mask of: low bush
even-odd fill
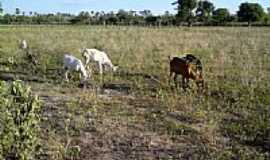
[[[35,155],[38,153],[39,143],[38,133],[39,131],[40,113],[41,106],[37,96],[33,96],[29,87],[23,85],[21,81],[16,81],[11,84],[7,84],[6,82],[0,81],[0,159],[13,159],[24,160],[35,159]]]

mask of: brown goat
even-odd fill
[[[185,91],[188,86],[189,80],[189,79],[193,79],[196,83],[199,89],[204,87],[204,82],[202,74],[202,66],[200,61],[195,57],[191,55],[187,55],[184,57],[173,57],[173,59],[172,60],[169,56],[170,64],[170,78],[169,76],[170,80],[172,76],[174,73],[174,80],[176,87],[177,85],[177,77],[178,75],[182,75],[182,86]]]

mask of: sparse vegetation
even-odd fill
[[[32,92],[40,97],[42,104],[40,131],[41,146],[39,158],[59,160],[68,159],[209,159],[270,159],[269,145],[270,115],[270,76],[269,51],[270,41],[270,28],[228,28],[217,27],[210,28],[200,27],[188,28],[162,27],[158,28],[93,26],[2,26],[0,30],[0,79],[8,80],[21,79],[32,88]],[[70,83],[62,82],[62,59],[64,52],[68,51],[81,58],[78,49],[84,47],[97,48],[105,51],[119,67],[118,73],[105,73],[102,81],[98,73],[94,71],[86,87],[82,89],[78,87],[79,79],[75,75]],[[169,72],[169,55],[180,55],[186,52],[192,53],[201,60],[204,68],[203,72],[206,83],[204,93],[197,93],[195,84],[190,82],[191,88],[186,93],[181,89],[174,89],[172,84],[168,84]],[[38,65],[31,67],[28,64],[25,53],[18,48],[18,42],[23,39],[27,40],[31,51],[38,59]]]
[[[10,85],[0,80],[0,96],[1,94],[0,103],[0,123],[1,127],[0,136],[0,159],[14,159],[27,160],[34,159],[38,154],[40,146],[39,141],[39,136],[40,108],[40,102],[36,96],[31,95],[30,88],[23,86],[22,82],[16,81]]]

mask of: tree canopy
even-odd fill
[[[261,5],[257,3],[249,3],[245,2],[247,3],[242,3],[239,7],[239,11],[237,13],[238,16],[240,21],[244,22],[248,22],[250,26],[251,24],[251,22],[259,21],[263,17],[265,13]]]
[[[41,14],[34,11],[25,12],[19,8],[15,8],[14,12],[3,14],[3,8],[0,1],[0,24],[75,24],[98,25],[130,25],[151,26],[186,25],[190,26],[194,24],[197,25],[244,25],[248,24],[239,22],[248,22],[249,26],[253,22],[257,22],[256,25],[270,25],[270,7],[267,9],[268,13],[267,15],[260,4],[256,3],[243,3],[239,6],[239,10],[236,15],[231,15],[228,9],[224,8],[219,8],[215,10],[214,4],[209,0],[175,0],[172,5],[176,6],[177,14],[171,14],[168,10],[163,14],[156,15],[151,12],[151,10],[145,9],[137,11],[131,10],[125,10],[121,9],[117,12],[113,11],[108,12],[100,11],[81,11],[78,15],[67,13],[53,13]]]
[[[0,3],[0,17],[3,13],[3,10],[1,2]]]
[[[216,9],[213,13],[213,20],[215,24],[223,24],[228,21],[230,17],[230,13],[229,13],[228,9],[224,8],[220,8]]]
[[[199,21],[208,22],[209,22],[213,12],[215,8],[213,3],[206,0],[207,1],[200,1],[198,2],[198,6],[196,10],[196,16],[198,17]]]
[[[194,16],[193,14],[193,10],[196,8],[197,4],[197,0],[178,0],[176,1],[171,4],[176,5],[177,5],[177,12],[178,10],[176,17],[177,17],[179,21],[184,22],[182,21],[187,22],[188,22],[189,27],[190,26],[192,25],[192,21]]]

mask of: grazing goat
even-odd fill
[[[20,48],[24,50],[28,49],[28,46],[26,40],[22,40],[20,44]]]
[[[114,71],[114,72],[116,71],[118,67],[113,65],[111,61],[105,52],[100,51],[96,49],[81,49],[81,53],[85,60],[85,66],[88,66],[88,65],[90,61],[94,61],[94,62],[98,63],[99,67],[99,72],[102,76],[103,72],[103,67],[108,67]],[[85,67],[87,68],[89,67]]]
[[[185,91],[188,86],[189,79],[194,79],[199,89],[201,86],[203,89],[204,85],[204,82],[202,74],[202,65],[199,59],[198,59],[192,55],[189,54],[183,57],[173,57],[173,59],[172,60],[169,56],[170,64],[170,80],[172,76],[174,73],[174,80],[177,87],[177,82],[176,82],[178,74],[182,75],[182,86]]]
[[[38,60],[36,55],[32,53],[32,52],[29,47],[26,41],[27,40],[22,40],[20,43],[20,47],[19,45],[20,49],[21,49],[25,52],[28,63],[29,62],[35,66],[38,65]]]
[[[80,77],[82,83],[81,75],[82,73],[83,79],[84,82],[88,77],[88,75],[84,66],[80,59],[77,58],[69,54],[65,54],[64,56],[63,63],[64,61],[65,76],[65,80],[68,81],[68,72],[71,71],[75,71],[80,72]]]

